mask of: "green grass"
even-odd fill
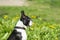
[[[14,27],[17,21],[19,20],[20,17],[20,12],[21,10],[24,10],[26,15],[27,15],[32,18],[31,19],[33,20],[33,23],[35,23],[29,28],[25,30],[27,31],[27,35],[28,35],[28,40],[60,40],[60,8],[59,8],[59,5],[60,3],[59,3],[55,5],[55,4],[54,5],[51,5],[52,3],[50,1],[52,0],[49,1],[47,0],[45,2],[44,0],[43,1],[41,0],[40,1],[37,1],[37,0],[34,1],[29,1],[29,3],[30,5],[29,6],[15,7],[13,6],[13,7],[10,7],[8,6],[6,7],[6,6],[5,7],[4,6],[3,7],[2,6],[0,7],[0,40],[7,40],[8,37],[8,38],[13,29],[14,29]],[[57,7],[56,5],[58,5]],[[44,2],[43,2],[44,1]],[[50,4],[51,3],[51,4]]]

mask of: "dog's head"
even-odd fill
[[[21,11],[21,16],[20,20],[22,21],[25,26],[31,26],[32,25],[32,21],[31,18],[25,15],[24,11]]]

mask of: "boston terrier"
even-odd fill
[[[14,29],[11,34],[7,40],[27,40],[27,36],[26,31],[25,29],[30,26],[32,25],[32,21],[30,17],[29,19],[29,17],[25,15],[24,11],[21,11],[21,17],[17,23]]]

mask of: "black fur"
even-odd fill
[[[29,23],[31,19],[23,13],[25,12],[23,11],[21,11],[21,15],[22,15],[20,20],[22,21],[24,25],[29,26]]]
[[[13,31],[7,40],[22,40],[22,37],[21,32],[16,32],[18,31],[14,30]]]

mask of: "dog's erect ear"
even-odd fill
[[[21,12],[21,17],[24,18],[25,18],[25,14],[23,9]]]
[[[22,10],[21,13],[21,15],[25,15],[24,12],[24,10]]]

